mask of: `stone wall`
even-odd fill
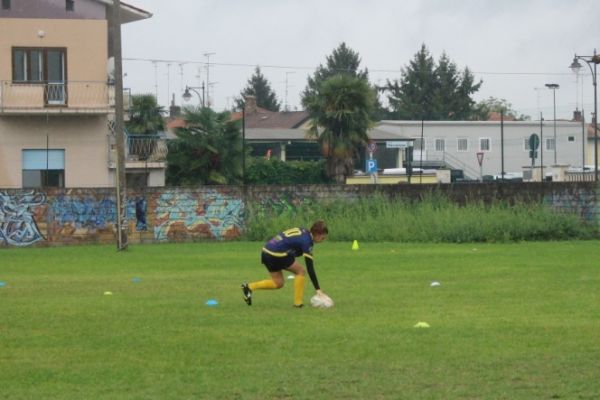
[[[514,202],[531,202],[542,203],[559,212],[576,212],[582,219],[595,222],[599,220],[597,186],[594,182],[552,183],[493,183],[433,185],[303,185],[281,186],[209,186],[194,188],[151,188],[141,191],[128,191],[127,216],[129,243],[233,239],[239,237],[244,230],[244,216],[247,205],[278,211],[293,209],[306,202],[338,201],[380,195],[417,201],[425,196],[441,193],[461,204],[471,201],[481,201],[488,203],[499,200]],[[87,189],[7,190],[0,189],[0,246],[48,246],[81,243],[115,243],[116,199],[114,189]]]

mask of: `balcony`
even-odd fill
[[[160,135],[132,135],[126,134],[125,142],[126,166],[127,169],[164,169],[166,166],[166,158],[168,152],[166,138]],[[110,135],[109,140],[110,151],[109,152],[109,168],[116,168],[117,157],[116,148],[116,143],[114,135]]]
[[[105,82],[92,82],[72,81],[61,83],[18,83],[10,81],[0,81],[0,115],[68,114],[107,114],[114,111],[115,100],[114,91],[114,86]],[[124,109],[129,110],[129,91],[124,91]]]

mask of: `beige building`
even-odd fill
[[[114,186],[115,166],[115,137],[112,129],[114,118],[114,87],[110,77],[112,1],[108,0],[49,0],[42,2],[34,0],[3,0],[0,11],[0,130],[0,188],[79,187],[103,187]],[[164,185],[164,146],[149,139],[127,138],[127,165],[128,180],[141,174],[150,186]],[[152,14],[121,2],[121,22],[125,23],[149,18]]]

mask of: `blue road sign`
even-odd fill
[[[377,172],[377,160],[375,159],[370,159],[366,160],[366,172],[369,174],[373,174]]]

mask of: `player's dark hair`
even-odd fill
[[[318,221],[314,222],[310,229],[311,234],[316,235],[316,234],[321,235],[327,235],[328,233],[328,229],[325,222],[322,220],[316,220]]]

